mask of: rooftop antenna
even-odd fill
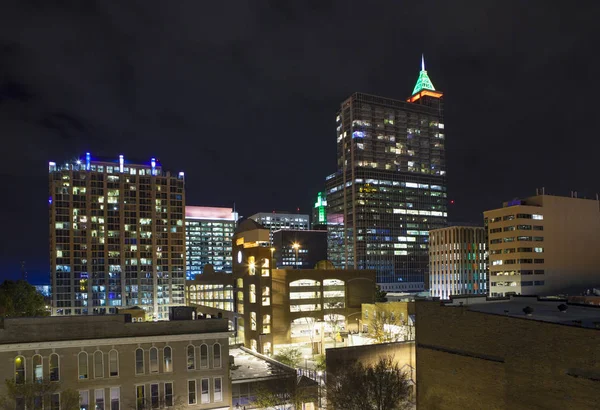
[[[422,67],[422,71],[425,71],[424,55],[425,54],[422,54],[422,65],[421,63]]]

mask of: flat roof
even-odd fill
[[[234,348],[229,350],[229,355],[234,357],[234,365],[230,370],[231,378],[233,383],[249,380],[259,380],[275,378],[279,378],[283,375],[296,376],[296,370],[292,368],[267,357],[243,348]]]
[[[484,313],[502,315],[524,319],[540,321],[589,328],[596,328],[600,329],[600,308],[569,304],[563,300],[547,300],[543,299],[539,300],[535,297],[511,297],[511,299],[502,300],[478,301],[468,305],[469,310]],[[531,316],[526,315],[522,310],[528,306],[534,310]],[[568,305],[566,312],[561,312],[557,307],[562,304]]]

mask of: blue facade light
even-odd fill
[[[119,157],[119,168],[121,173],[125,172],[124,171],[124,157],[125,156],[121,155]]]
[[[86,152],[85,156],[86,164],[86,170],[88,170],[89,172],[91,165],[91,156],[90,152]]]

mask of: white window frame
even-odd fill
[[[188,405],[195,405],[198,403],[197,386],[197,381],[194,379],[188,379],[187,382],[187,390],[188,392],[187,397],[187,401]],[[194,402],[192,403],[190,403],[190,392],[191,394],[190,386],[190,382],[193,382],[194,384]]]
[[[167,407],[172,407],[174,404],[174,396],[175,398],[174,391],[174,385],[173,381],[165,381],[163,385],[163,392],[164,406]],[[167,398],[166,385],[167,385],[170,384],[171,386],[171,403],[173,404],[169,405],[167,403]]]
[[[50,410],[53,410],[52,405],[52,400],[55,395],[58,396],[58,409],[56,410],[61,410],[61,393],[59,392],[55,393],[52,393],[50,397]]]
[[[94,377],[95,379],[99,379],[104,378],[104,355],[102,351],[100,350],[95,350],[93,354],[93,361]],[[100,377],[96,372],[96,357],[97,353],[100,353],[101,361],[101,369],[102,373]]]
[[[149,373],[153,374],[154,373],[159,373],[159,371],[160,361],[158,348],[157,348],[153,346],[149,350]],[[152,354],[153,350],[156,354],[156,366],[154,370],[153,369],[153,365]]]
[[[223,382],[222,377],[217,377],[213,378],[213,401],[215,402],[219,402],[223,401]],[[218,394],[217,391],[216,386],[217,380],[218,380],[220,384],[220,388]]]
[[[203,369],[209,368],[209,352],[208,345],[204,343],[200,345],[200,368]],[[206,355],[203,356],[203,348],[207,349],[206,350]],[[205,364],[203,366],[203,360],[205,360]]]
[[[58,376],[57,380],[53,380],[53,382],[59,382],[60,380],[60,355],[59,355],[56,353],[51,353],[49,356],[49,378],[51,377],[51,373],[52,367],[51,368],[52,358],[54,356],[56,356],[57,360],[57,367],[56,365]]]
[[[14,373],[14,379],[16,384],[17,368],[17,360],[20,356],[21,357],[23,364],[23,384],[27,382],[27,369],[26,360],[24,356],[22,355],[18,355],[13,359]]]
[[[78,376],[78,380],[89,380],[89,360],[88,353],[85,351],[80,351],[78,354],[77,358]],[[82,372],[81,371],[81,363],[80,358],[83,354],[85,356],[86,370],[86,377],[81,377]]]
[[[134,353],[134,357],[135,375],[141,375],[145,374],[145,353],[143,348],[139,347],[135,349]],[[140,349],[142,352],[142,373],[138,372],[138,368],[137,353]]]
[[[208,378],[202,378],[201,381],[200,389],[201,397],[201,402],[202,404],[206,403],[210,403],[210,379]],[[207,393],[205,394],[203,389],[204,381],[206,381],[207,389]]]
[[[213,344],[212,348],[213,364],[213,368],[221,368],[222,366],[222,347],[220,343],[217,342]],[[215,346],[218,346],[219,348],[219,353],[218,364],[217,362],[214,354],[215,352]]]
[[[149,401],[151,408],[159,408],[161,407],[160,400],[160,384],[158,383],[150,383],[149,387],[150,397],[150,401]],[[152,386],[156,386],[156,396],[155,396],[157,400],[157,407],[153,407],[152,404],[152,398],[153,400],[152,391]]]
[[[173,349],[172,347],[167,345],[163,347],[163,372],[167,373],[171,373],[173,370]],[[168,348],[170,352],[169,359],[170,357],[170,369],[167,369],[166,362],[165,351]]]
[[[142,387],[143,396],[142,397],[142,408],[144,408],[146,399],[146,391],[145,387],[147,387],[143,384],[136,384],[134,387],[134,397],[136,405],[136,409],[139,410],[140,410],[138,407],[138,398],[137,394],[139,386],[140,387]]]
[[[79,393],[79,398],[80,408],[81,408],[83,404],[87,404],[87,408],[91,410],[90,407],[90,397],[89,390],[80,390]],[[87,403],[84,403],[82,399],[83,397],[83,395],[84,393],[87,399]]]
[[[113,391],[116,391],[117,393],[117,401],[118,407],[117,405],[117,410],[120,410],[120,386],[115,386],[117,387],[110,387],[110,410],[114,410],[112,408],[113,402],[112,404],[113,398]]]
[[[100,389],[94,389],[94,409],[98,410],[97,409],[97,405],[98,406],[97,400],[101,394],[102,402],[102,408],[99,410],[106,410],[105,391],[104,387]]]
[[[42,382],[44,378],[44,363],[42,355],[38,354],[36,354],[32,356],[32,363],[33,381],[36,382]],[[35,361],[36,357],[39,357],[40,362],[42,370],[41,373],[42,373],[42,377],[38,380],[36,376],[36,366]]]
[[[196,349],[194,345],[189,343],[186,347],[185,355],[186,361],[186,367],[188,371],[195,371],[197,366],[196,361]],[[191,369],[189,366],[189,348],[192,347],[193,355],[193,359],[192,364],[193,362],[193,366]]]
[[[112,377],[119,377],[120,369],[119,356],[119,352],[115,349],[111,349],[108,354],[109,369],[109,375],[108,373],[109,378]],[[116,353],[116,375],[112,375],[111,372],[111,355],[113,352]]]

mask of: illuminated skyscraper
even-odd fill
[[[297,214],[281,212],[274,212],[271,213],[265,212],[254,214],[248,218],[251,219],[270,230],[270,242],[273,243],[273,233],[278,230],[284,230],[288,229],[297,230],[306,230],[310,229],[309,215],[305,214]]]
[[[336,246],[335,253],[347,268],[374,269],[377,273],[377,281],[392,290],[420,290],[428,286],[428,231],[446,226],[447,217],[446,190],[445,137],[443,117],[443,93],[435,90],[422,61],[422,69],[412,95],[405,101],[397,100],[360,93],[356,93],[342,103],[336,118],[337,136],[337,159],[338,171],[326,178],[327,212],[342,222],[343,255],[339,255],[340,247]]]
[[[117,308],[140,306],[157,319],[167,319],[170,306],[185,305],[185,242],[184,219],[185,193],[183,172],[172,174],[164,170],[154,157],[146,164],[126,162],[122,155],[117,159],[92,160],[88,152],[84,157],[67,163],[49,163],[49,195],[50,251],[52,286],[52,315],[70,315],[115,313]]]
[[[237,213],[231,208],[190,206],[185,207],[186,218],[185,222],[186,228],[186,278],[192,281],[197,274],[202,274],[205,264],[211,264],[216,272],[232,273],[232,240],[238,217]]]

